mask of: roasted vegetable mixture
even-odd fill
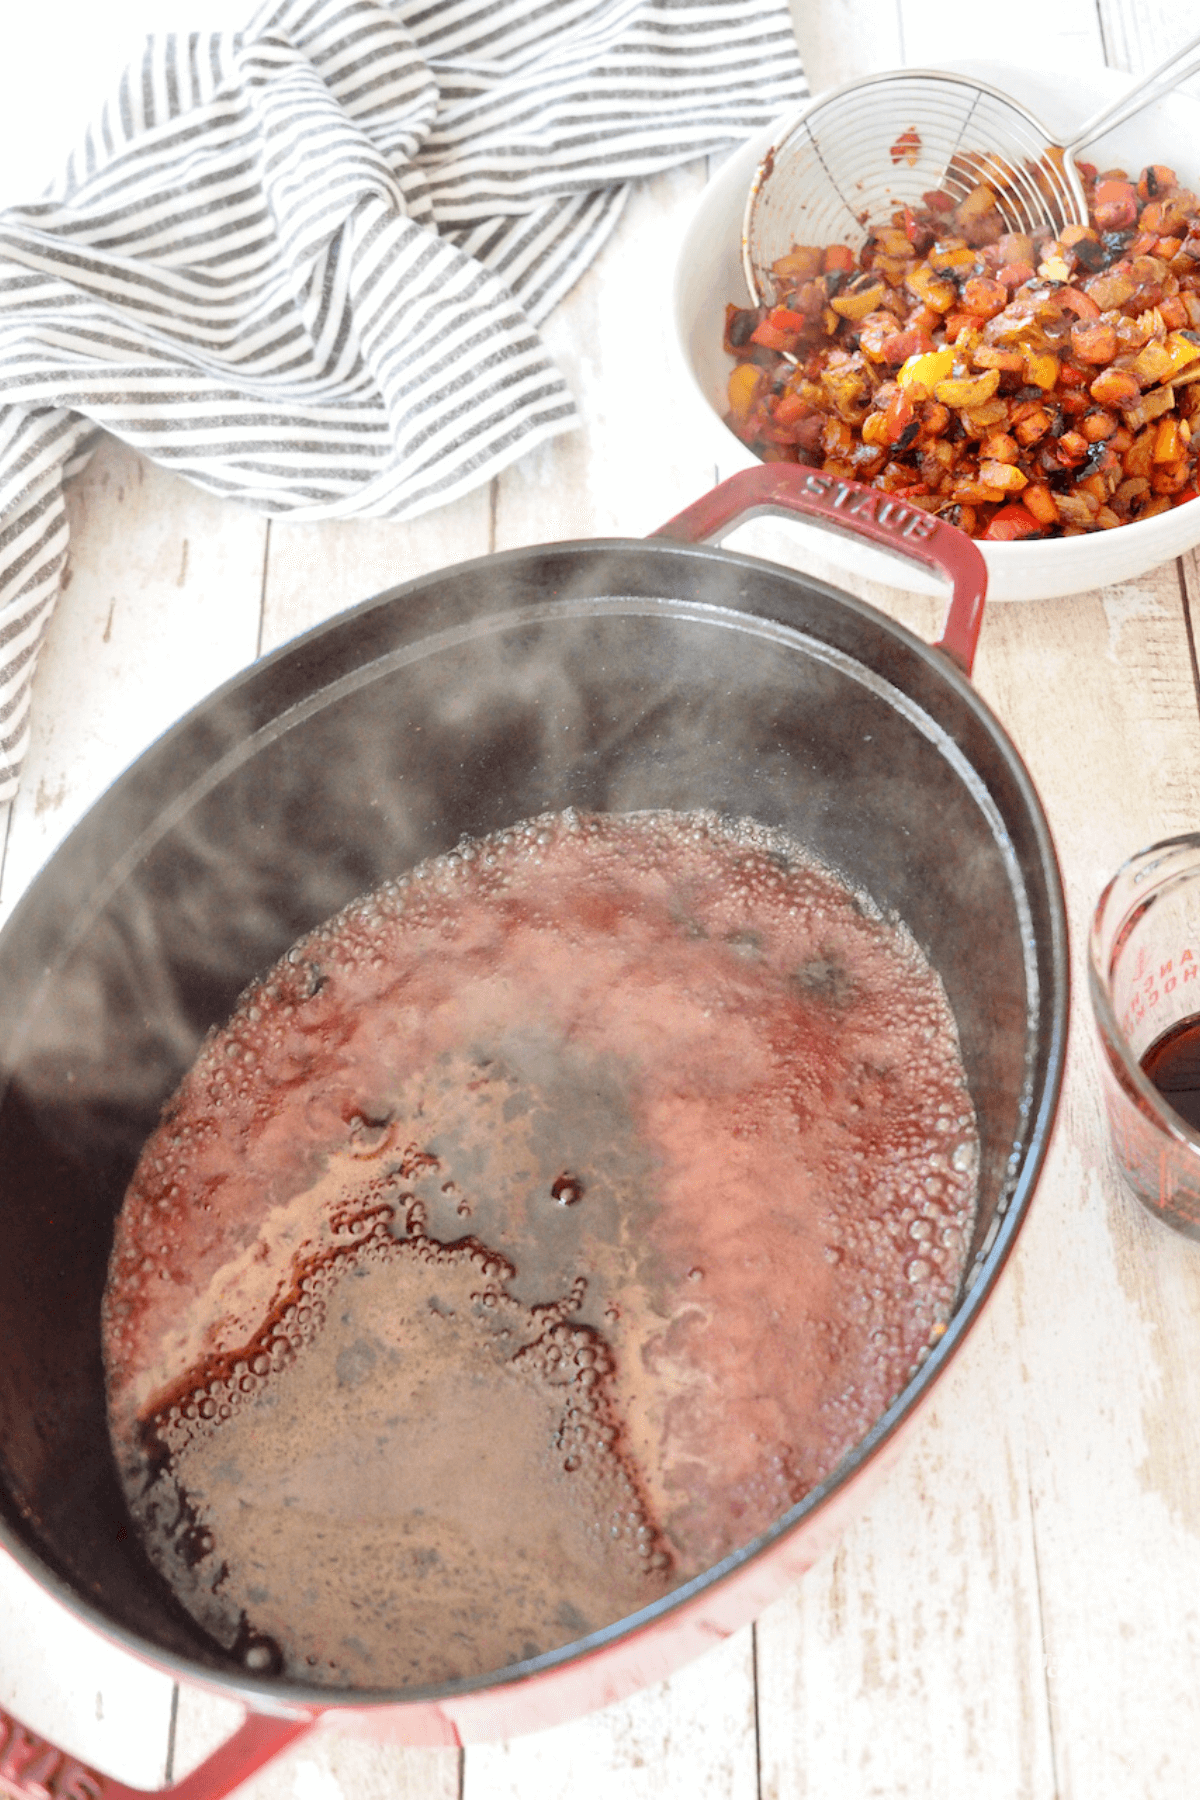
[[[857,256],[848,246],[797,247],[773,266],[781,304],[755,309],[727,307],[724,344],[737,362],[729,381],[729,425],[763,459],[794,461],[872,484],[946,518],[973,536],[991,541],[1074,535],[1149,517],[1196,496],[1200,439],[1200,199],[1162,165],[1148,166],[1137,180],[1081,164],[1091,223],[1036,237],[1004,230],[993,188],[981,180],[960,204],[938,191],[873,231]]]

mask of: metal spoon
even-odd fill
[[[852,241],[905,205],[920,205],[926,192],[940,189],[958,206],[982,182],[990,188],[1007,230],[1031,233],[1048,227],[1056,236],[1070,223],[1087,224],[1087,204],[1073,158],[1087,145],[1177,85],[1200,66],[1200,34],[1088,120],[1066,144],[1059,144],[1034,115],[999,89],[966,77],[935,70],[897,71],[849,83],[818,98],[790,121],[759,166],[748,198],[743,231],[743,265],[755,303],[775,303],[777,295],[771,267],[800,241],[817,246]]]

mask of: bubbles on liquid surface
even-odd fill
[[[219,1317],[140,1418],[150,1448],[184,1479],[210,1445],[230,1445],[327,1365],[328,1390],[353,1407],[383,1388],[378,1331],[351,1333],[342,1316],[385,1276],[425,1296],[408,1341],[457,1343],[497,1407],[535,1405],[544,1489],[618,1559],[571,1607],[594,1628],[735,1547],[806,1493],[871,1426],[948,1319],[971,1228],[978,1145],[944,998],[910,938],[773,833],[706,815],[568,816],[530,821],[420,866],[312,933],[245,996],[228,1028],[208,1043],[141,1162],[117,1235],[104,1320],[112,1413],[127,1417],[133,1373],[179,1325],[201,1276],[219,1295],[250,1288],[222,1271],[257,1252],[243,1220],[261,1210],[261,1306],[223,1340]],[[263,1603],[230,1595],[219,1520],[160,1504],[161,1561],[184,1571],[183,1600],[229,1645],[242,1615],[276,1643]],[[649,1156],[615,1208],[607,1177],[562,1134],[619,1067]],[[463,1651],[423,1638],[424,1671],[479,1672],[492,1656],[564,1640],[550,1604],[533,1624],[512,1598],[512,1624]],[[543,1073],[511,1075],[514,1046],[541,1068],[521,1032],[544,1013],[565,1042],[586,1047],[591,1072],[566,1103]],[[559,1288],[535,1290],[512,1247],[527,1211],[516,1172],[528,1163],[528,1215],[553,1232],[569,1273]],[[498,1184],[469,1149],[468,1107],[496,1105],[496,1124],[525,1147]],[[266,1222],[319,1188],[325,1166],[339,1168],[311,1239],[270,1238]],[[400,1611],[433,1590],[413,1514],[396,1515],[397,1544],[417,1543],[392,1605]],[[279,1627],[284,1662],[332,1681],[362,1678],[362,1662],[293,1644]],[[471,1384],[460,1375],[429,1391],[457,1407]],[[528,1469],[507,1513],[536,1512]],[[466,1066],[461,1092],[437,1071]],[[438,1038],[432,1022],[447,1019],[459,1038]]]

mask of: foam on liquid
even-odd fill
[[[245,994],[229,1024],[209,1040],[144,1150],[118,1222],[103,1315],[111,1432],[123,1483],[153,1562],[208,1633],[247,1662],[334,1685],[391,1688],[495,1670],[622,1618],[752,1538],[825,1476],[883,1412],[949,1314],[970,1233],[978,1145],[952,1023],[941,987],[909,936],[774,833],[697,814],[582,817],[545,816],[430,862],[315,931]]]

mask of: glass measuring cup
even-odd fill
[[[1125,862],[1097,901],[1089,942],[1089,988],[1101,1046],[1102,1085],[1113,1147],[1122,1176],[1134,1195],[1156,1216],[1187,1235],[1200,1239],[1200,1129],[1188,1119],[1200,1120],[1200,834],[1188,834],[1155,844]]]

